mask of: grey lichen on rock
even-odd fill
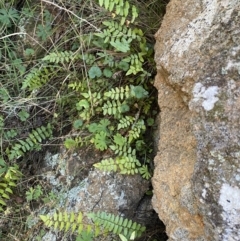
[[[47,153],[44,159],[44,166],[38,170],[41,176],[49,185],[56,198],[54,206],[46,212],[45,208],[40,207],[38,211],[36,211],[37,215],[42,214],[54,213],[60,210],[77,213],[81,212],[86,213],[101,211],[121,216],[138,222],[146,226],[153,220],[147,215],[153,211],[151,203],[143,202],[144,197],[146,192],[149,188],[150,182],[144,179],[139,175],[122,175],[118,173],[110,173],[91,168],[92,162],[96,161],[102,157],[98,151],[93,152],[91,148],[77,151],[73,153],[65,148],[61,148],[59,152],[55,154]],[[63,240],[60,232],[52,233],[51,230],[44,235],[43,240]],[[114,240],[111,234],[104,240]],[[144,215],[140,215],[142,211]],[[33,221],[38,222],[38,219]]]
[[[178,0],[171,0],[167,7],[167,11],[160,29],[156,34],[155,58],[158,71],[155,82],[157,88],[161,113],[159,151],[155,159],[155,171],[153,179],[154,195],[153,204],[161,219],[166,225],[169,240],[195,241],[200,240],[240,240],[240,208],[239,204],[240,198],[240,97],[240,32],[239,28],[240,18],[240,2],[236,0],[195,1],[191,0],[182,1]]]

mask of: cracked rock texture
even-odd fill
[[[166,230],[170,241],[240,241],[240,235],[240,0],[234,0],[171,0],[169,4],[161,27],[156,34],[155,59],[158,71],[155,82],[158,92],[158,100],[161,111],[159,125],[160,138],[158,146],[158,153],[155,159],[155,172],[152,180],[154,189],[153,206],[166,226]]]
[[[77,213],[81,212],[86,213],[102,211],[113,214],[122,216],[125,218],[131,219],[143,225],[151,225],[153,221],[153,208],[151,204],[151,200],[147,198],[145,194],[149,187],[149,181],[145,180],[139,175],[121,175],[118,173],[108,173],[95,169],[90,171],[90,167],[95,162],[102,158],[101,154],[89,148],[87,149],[81,149],[77,152],[73,153],[61,147],[60,153],[55,154],[47,153],[44,159],[44,166],[39,171],[42,175],[42,179],[46,179],[57,198],[56,203],[52,209],[46,213],[53,213],[57,210],[64,210],[68,212],[72,212]],[[67,240],[63,237],[61,232],[56,232],[48,231],[41,240],[46,241]],[[110,234],[102,239],[99,237],[93,240],[101,240],[110,241],[115,240],[115,236]],[[44,211],[41,206],[38,212],[42,214]],[[36,241],[35,237],[32,241]]]

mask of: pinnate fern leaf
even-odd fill
[[[134,117],[130,116],[126,116],[122,118],[119,120],[119,121],[117,129],[119,130],[125,128],[129,127],[130,126],[134,123],[135,119]]]
[[[125,219],[121,216],[110,214],[103,212],[91,213],[87,213],[85,216],[81,211],[77,214],[72,212],[71,213],[63,212],[58,211],[52,215],[39,215],[40,219],[42,220],[46,227],[53,228],[56,230],[61,231],[74,233],[74,232],[82,235],[86,233],[91,234],[96,237],[100,234],[101,230],[104,230],[104,234],[111,232],[117,234],[123,233],[125,237],[129,237],[134,232],[137,234],[136,237],[140,237],[143,232],[145,231],[145,227],[131,220]],[[87,219],[92,221],[93,224],[87,221]]]
[[[91,232],[92,228],[94,230],[95,228],[95,234],[99,234],[99,229],[96,224],[93,228],[89,224],[85,224],[83,220],[84,216],[82,212],[77,213],[79,214],[72,213],[74,212],[69,213],[65,212],[57,212],[52,215],[41,215],[39,216],[45,225],[46,226],[50,228],[54,228],[56,230],[67,232],[69,232],[68,231],[72,233],[76,232],[80,234],[84,231],[86,231]]]
[[[109,159],[105,159],[100,162],[94,164],[95,167],[100,170],[110,172],[112,171],[117,172],[118,168],[118,166],[115,161],[114,159],[110,158]]]
[[[146,127],[144,121],[140,119],[141,120],[139,120],[134,124],[133,125],[130,131],[129,130],[128,142],[130,143],[134,140],[138,139],[140,136],[142,132],[146,130]]]
[[[124,0],[98,0],[100,6],[103,7],[110,12],[112,12],[114,11],[116,15],[122,16],[121,21],[122,26],[130,14],[132,16],[131,20],[132,24],[138,16],[138,13],[136,7],[133,5],[132,4],[130,5],[128,1]],[[130,10],[131,8],[131,12]]]
[[[15,165],[8,167],[6,167],[4,172],[0,174],[0,212],[5,210],[2,208],[7,205],[5,201],[8,199],[10,199],[10,195],[13,194],[13,188],[17,186],[16,185],[17,181],[21,178],[22,174],[19,170],[19,168],[15,163]],[[1,167],[3,166],[1,165],[0,165]]]
[[[104,95],[105,98],[109,98],[113,100],[124,100],[130,98],[131,94],[129,85],[124,87],[118,87],[114,88],[109,91],[105,92]]]
[[[25,140],[18,140],[18,142],[14,144],[10,151],[9,150],[8,156],[9,160],[14,160],[12,159],[18,158],[22,156],[28,151],[34,150],[34,149],[39,147],[40,143],[44,140],[51,137],[52,133],[52,128],[50,124],[49,123],[46,127],[42,126],[32,131],[29,135]]]
[[[129,106],[124,102],[120,102],[119,100],[115,100],[109,101],[108,99],[107,103],[106,101],[102,107],[103,115],[118,115],[125,112],[129,111]]]
[[[42,60],[48,62],[53,63],[57,63],[55,64],[61,63],[73,61],[80,57],[80,55],[73,55],[75,54],[71,51],[63,51],[61,52],[53,52],[45,56]]]
[[[123,233],[125,237],[130,238],[131,234],[135,231],[136,233],[136,237],[140,237],[145,230],[145,227],[133,221],[128,219],[124,219],[123,217],[117,215],[111,214],[109,214],[105,212],[100,212],[100,211],[96,213],[90,213],[89,212],[88,217],[92,219],[94,223],[103,227],[106,231],[111,232],[115,234],[119,234]]]
[[[34,90],[39,88],[46,84],[48,81],[56,75],[58,71],[58,67],[50,66],[43,66],[40,68],[32,68],[30,72],[30,74],[29,72],[23,81],[22,88],[23,89],[25,89]]]
[[[100,170],[110,172],[112,171],[117,172],[117,170],[120,174],[124,174],[133,175],[139,173],[138,167],[140,164],[138,160],[132,157],[117,157],[115,160],[110,158],[111,159],[105,159],[100,162],[93,165]]]

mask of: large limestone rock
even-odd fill
[[[158,71],[155,84],[159,92],[159,104],[161,111],[159,127],[160,131],[159,151],[155,159],[155,172],[152,180],[154,189],[153,205],[161,220],[165,223],[169,240],[188,241],[216,241],[235,241],[240,240],[240,0],[234,0],[171,0],[167,7],[167,11],[161,27],[156,34],[155,58]]]

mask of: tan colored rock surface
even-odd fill
[[[240,239],[240,113],[240,0],[214,0],[210,1],[194,0],[172,0],[167,7],[167,11],[160,29],[156,34],[155,59],[158,71],[155,84],[158,90],[159,104],[161,110],[159,151],[155,159],[155,172],[152,180],[154,189],[153,204],[161,219],[166,225],[169,240],[190,241],[208,240],[213,241],[236,241]]]

